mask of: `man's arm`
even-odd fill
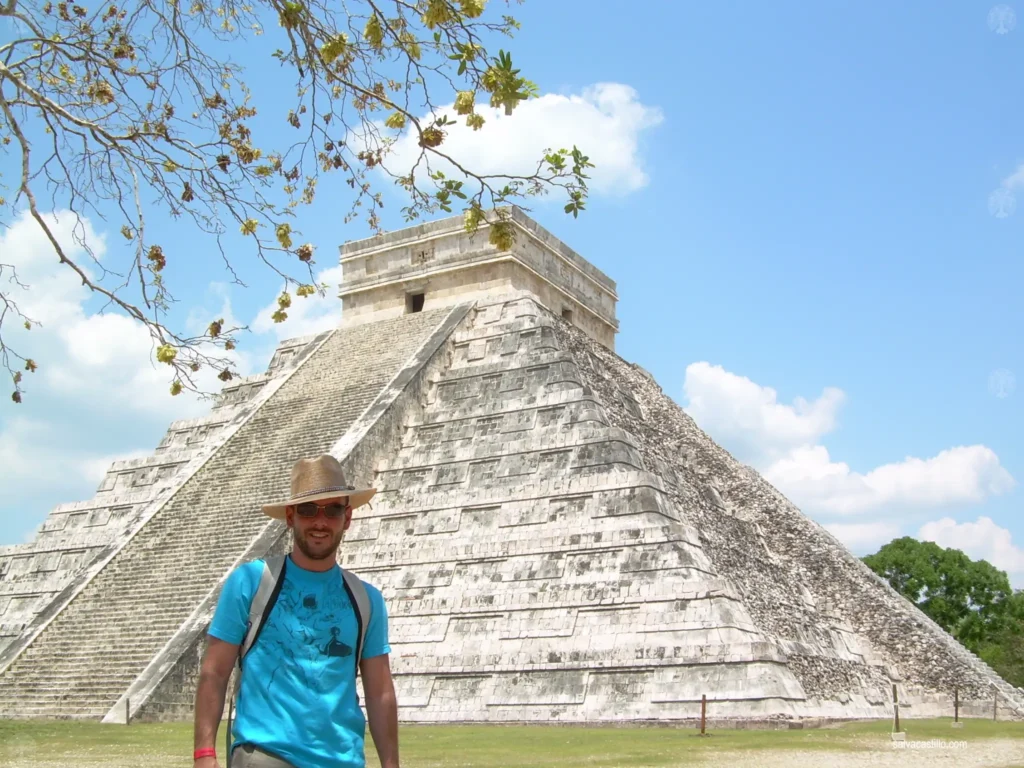
[[[397,702],[387,653],[363,660],[360,667],[363,683],[365,702],[370,730],[382,768],[399,768],[398,729]]]
[[[238,655],[239,646],[209,635],[207,649],[202,663],[195,701],[194,742],[195,749],[216,747],[217,731],[223,714],[227,688],[231,672]],[[220,764],[213,757],[201,759],[195,762],[195,768],[214,768]]]

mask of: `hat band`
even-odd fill
[[[355,490],[355,486],[333,486],[331,487],[325,487],[304,492],[294,495],[293,498],[297,499],[309,496],[316,495],[323,493],[341,491],[351,491]]]

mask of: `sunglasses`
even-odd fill
[[[334,519],[341,518],[351,507],[347,504],[336,502],[328,504],[319,504],[315,502],[306,502],[295,506],[296,514],[300,517],[309,519],[314,518],[318,515],[319,510],[324,510],[325,516],[330,519]]]

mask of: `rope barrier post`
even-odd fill
[[[895,682],[892,686],[895,721],[895,732],[899,733],[900,731],[899,711],[898,692]]]
[[[959,705],[958,686],[954,691],[954,722],[959,722]]]
[[[894,712],[894,730],[890,737],[894,741],[905,741],[906,737],[904,733],[901,732],[899,716],[899,706],[897,686],[894,682],[892,685],[892,689]]]
[[[706,727],[706,694],[702,694],[701,711],[701,729],[700,733],[702,737],[706,735],[705,729]]]
[[[993,707],[993,721],[997,721],[998,701],[998,690],[994,690]]]
[[[959,719],[959,691],[958,686],[954,688],[954,721],[952,725],[953,728],[963,728],[963,723]]]

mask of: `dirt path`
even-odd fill
[[[725,749],[692,756],[684,763],[675,765],[680,768],[911,768],[918,765],[927,768],[1024,768],[1024,740],[996,738],[959,742],[911,741],[901,748],[877,737],[862,737],[853,742],[864,749],[779,749],[747,750]],[[191,768],[193,762],[185,755],[129,750],[117,745],[109,747],[86,746],[73,758],[45,756],[34,741],[26,739],[0,744],[0,767],[5,768],[175,768]],[[649,762],[641,758],[637,762],[616,764],[614,768],[635,768],[648,765],[671,766],[672,762]],[[462,757],[449,763],[429,762],[433,766],[443,765],[451,768],[473,768],[472,760]],[[588,768],[592,761],[572,762],[572,768]],[[523,763],[512,760],[506,765],[526,768]],[[415,768],[418,760],[410,759],[403,764]],[[571,764],[558,762],[568,768]]]
[[[872,745],[871,749],[863,751],[786,751],[772,750],[753,752],[720,752],[699,766],[727,766],[738,768],[815,768],[822,765],[831,768],[907,768],[911,766],[926,766],[930,768],[1024,768],[1024,742],[1018,740],[992,739],[964,743],[960,748],[951,740],[944,744],[926,741],[910,742],[904,747],[886,745],[882,748]]]

